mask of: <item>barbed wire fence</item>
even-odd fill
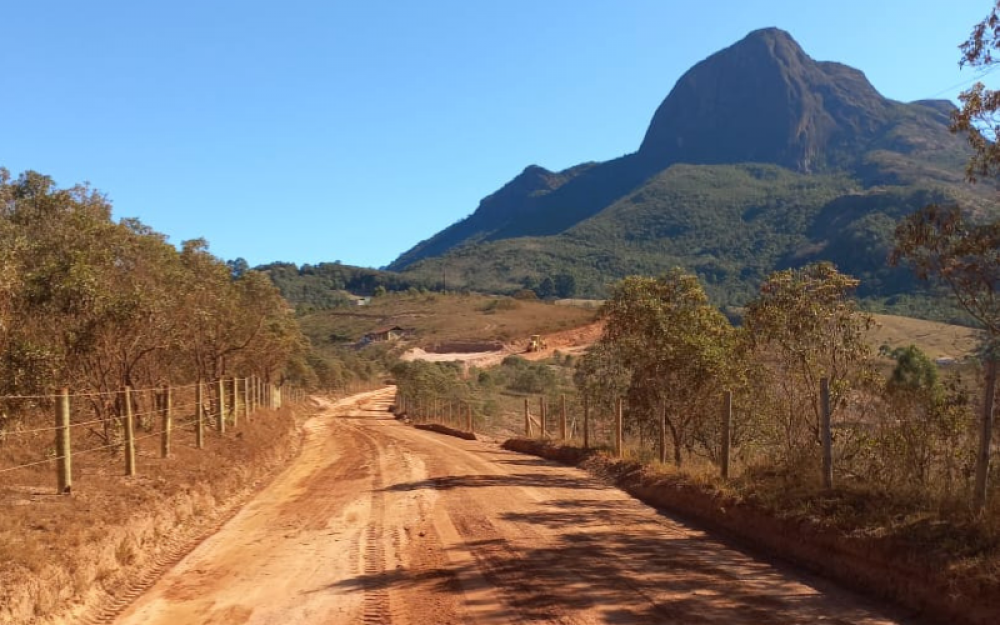
[[[501,419],[492,419],[488,399],[463,397],[457,400],[446,393],[427,393],[410,395],[397,391],[393,409],[396,415],[417,424],[433,424],[469,434],[484,433],[488,435],[531,439],[591,449],[603,449],[616,458],[650,460],[649,454],[658,454],[660,463],[667,463],[669,447],[667,425],[661,418],[652,436],[628,431],[628,404],[624,397],[617,398],[611,407],[596,407],[576,393],[516,394],[523,402],[523,411],[516,417],[521,426],[512,432],[510,425],[514,416],[508,407]],[[724,391],[716,398],[717,424],[713,434],[718,448],[718,457],[713,459],[714,468],[723,479],[731,478],[734,450],[734,397],[732,391]],[[819,385],[821,412],[819,427],[820,451],[820,479],[825,488],[832,488],[834,460],[829,381],[824,378]]]
[[[108,463],[120,462],[125,476],[137,476],[136,453],[142,449],[146,457],[170,458],[175,444],[184,444],[205,450],[207,429],[221,436],[258,416],[262,410],[277,410],[287,402],[297,405],[306,399],[306,392],[291,385],[278,386],[256,376],[223,378],[215,381],[134,389],[126,387],[115,391],[75,391],[65,388],[56,393],[33,395],[0,395],[0,486],[37,485],[39,473],[50,473],[58,494],[70,494],[74,485],[73,459],[107,452]],[[149,444],[158,440],[159,444],[149,449]],[[177,438],[182,435],[186,438],[179,443]],[[32,477],[19,480],[29,473]]]

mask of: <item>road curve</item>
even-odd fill
[[[307,441],[302,455],[229,523],[167,573],[116,620],[121,624],[348,624],[557,623],[574,624],[727,623],[812,623],[861,624],[902,623],[901,618],[835,586],[756,558],[654,510],[577,469],[402,425],[386,411],[392,397],[391,388],[328,405],[307,423]]]

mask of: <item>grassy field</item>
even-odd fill
[[[478,295],[447,295],[431,293],[416,295],[391,295],[374,299],[369,306],[331,309],[305,315],[300,320],[304,331],[317,347],[357,343],[366,333],[385,326],[399,326],[411,333],[406,345],[427,349],[454,342],[483,343],[485,352],[491,342],[511,343],[523,341],[533,334],[548,334],[585,325],[594,320],[596,313],[595,300],[560,300],[554,304]],[[979,340],[979,331],[967,327],[892,315],[874,314],[877,325],[869,336],[869,342],[876,351],[882,344],[892,348],[914,344],[933,359],[948,358],[959,360],[973,352]]]
[[[526,301],[477,295],[445,295],[432,293],[416,295],[391,295],[373,299],[369,306],[325,310],[303,316],[300,320],[303,330],[319,349],[325,345],[355,343],[367,333],[381,327],[398,326],[408,331],[411,337],[406,344],[426,349],[452,342],[498,342],[507,343],[526,340],[531,334],[546,334],[585,325],[594,319],[595,311],[573,306],[558,306],[536,301]]]
[[[903,347],[913,344],[922,350],[932,359],[947,358],[958,360],[972,353],[979,341],[980,331],[967,327],[892,315],[874,314],[878,326],[870,335],[870,343],[876,349],[887,344],[890,348]]]

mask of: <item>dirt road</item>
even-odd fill
[[[851,594],[757,559],[663,515],[575,469],[399,424],[386,411],[392,393],[383,390],[327,407],[307,424],[308,438],[303,455],[217,534],[202,544],[122,614],[117,623],[303,624],[598,623],[901,623]]]

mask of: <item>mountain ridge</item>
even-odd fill
[[[583,294],[602,296],[607,283],[630,273],[655,273],[679,264],[735,294],[730,303],[740,303],[768,271],[800,262],[835,258],[870,278],[872,296],[889,297],[915,287],[900,269],[887,268],[881,254],[897,220],[924,200],[971,202],[989,213],[988,188],[968,186],[963,176],[969,148],[948,130],[953,104],[942,99],[903,103],[883,97],[861,71],[834,61],[814,61],[788,33],[775,27],[753,31],[736,43],[705,58],[682,75],[654,113],[637,151],[606,162],[587,162],[556,173],[533,165],[481,202],[473,213],[400,255],[388,268],[426,277],[447,270],[449,285],[510,292],[558,272],[576,275]],[[718,242],[732,240],[734,233],[753,237],[763,251],[756,253],[738,240],[727,248]],[[843,249],[870,241],[873,249]]]

